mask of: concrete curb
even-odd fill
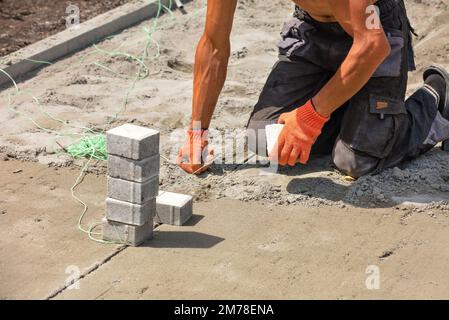
[[[23,48],[4,57],[3,58],[0,67],[16,81],[31,71],[45,66],[45,64],[29,61],[30,60],[52,62],[63,57],[76,52],[113,34],[156,16],[158,9],[158,1],[155,0],[150,3],[148,1],[138,0],[138,1],[126,4],[104,13],[94,18],[80,24],[78,29],[68,29]],[[11,86],[12,82],[4,73],[0,72],[0,89]],[[163,4],[168,7],[170,4],[170,0],[162,0]],[[176,3],[172,0],[172,8],[177,8]],[[185,0],[182,2],[186,3],[194,0]]]

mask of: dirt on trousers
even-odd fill
[[[0,57],[4,56],[21,48],[65,29],[66,27],[66,19],[69,15],[65,9],[70,5],[76,5],[79,9],[80,23],[125,3],[131,0],[77,0],[73,1],[61,0],[0,0]]]

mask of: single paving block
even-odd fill
[[[133,246],[137,246],[148,240],[152,239],[153,235],[153,220],[152,218],[145,224],[141,226],[135,226],[124,224],[117,222],[108,220],[104,217],[102,225],[103,236],[103,240],[109,241],[113,241],[126,244]]]
[[[106,201],[106,218],[109,220],[126,224],[138,226],[142,226],[152,219],[155,214],[156,210],[156,200],[157,199],[153,198],[143,204],[135,204],[123,201],[107,198]]]
[[[181,226],[191,218],[193,210],[193,200],[192,196],[170,192],[160,191],[159,195],[156,199],[156,215],[155,219],[158,223]]]
[[[107,179],[107,196],[110,198],[137,204],[142,204],[152,199],[157,197],[159,188],[159,176],[156,176],[143,183],[109,177]]]
[[[140,160],[159,154],[159,143],[160,135],[158,131],[143,127],[130,124],[126,124],[112,129],[106,132],[107,140],[107,152],[110,154],[134,160]]]
[[[141,160],[134,160],[126,158],[113,155],[108,155],[108,174],[110,177],[122,179],[135,182],[146,182],[151,179],[159,175],[160,163],[160,158],[159,154]]]

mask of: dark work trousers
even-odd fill
[[[408,72],[415,69],[412,41],[412,30],[402,0],[380,0],[376,4],[379,10],[381,23],[391,46],[391,54],[379,67],[367,84],[344,105],[335,111],[311,150],[313,155],[332,154],[334,163],[339,170],[346,174],[356,177],[377,172],[384,168],[395,166],[403,160],[413,158],[427,151],[439,142],[449,137],[449,122],[438,113],[437,99],[428,88],[423,86],[404,102],[407,84]],[[338,23],[324,23],[316,21],[300,8],[296,8],[295,18],[286,23],[281,34],[282,38],[279,44],[280,58],[273,68],[250,117],[247,128],[254,133],[248,135],[248,146],[250,150],[262,156],[266,155],[265,125],[276,123],[281,114],[302,106],[319,91],[336,72],[346,57],[354,41],[341,27]]]

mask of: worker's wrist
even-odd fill
[[[296,110],[296,113],[298,121],[305,123],[312,127],[317,129],[321,129],[324,125],[330,118],[329,116],[325,117],[320,114],[316,111],[312,102],[312,100],[309,100],[301,107]]]
[[[197,131],[201,130],[206,131],[209,129],[208,126],[209,125],[204,125],[204,123],[200,120],[192,120],[189,125],[188,130],[193,131]]]
[[[326,118],[330,117],[330,113],[325,110],[323,110],[321,103],[317,103],[317,99],[318,100],[315,96],[314,98],[311,98],[310,101],[313,107],[317,114],[321,115],[321,116]]]
[[[190,127],[187,131],[187,136],[191,139],[197,139],[201,138],[203,140],[207,140],[209,135],[209,130],[205,128],[198,128],[190,129]]]

